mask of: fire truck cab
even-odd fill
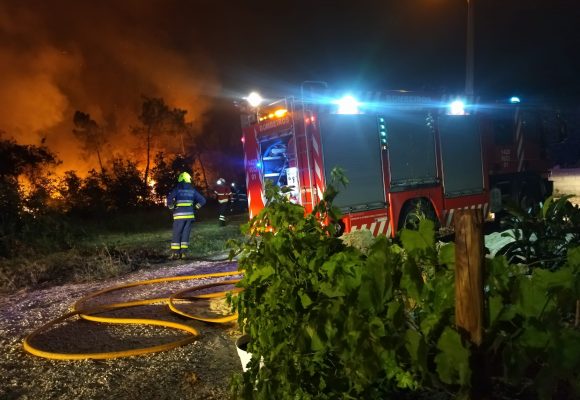
[[[279,98],[257,107],[249,107],[242,116],[243,140],[249,213],[252,218],[264,207],[264,184],[267,179],[276,185],[290,187],[290,200],[302,205],[308,213],[321,198],[327,184],[331,183],[331,169],[341,166],[350,182],[346,188],[341,188],[334,204],[342,210],[343,217],[340,223],[345,232],[368,228],[374,235],[392,236],[403,226],[413,226],[421,214],[439,223],[441,227],[452,227],[454,210],[465,208],[480,208],[487,216],[489,202],[488,180],[485,172],[479,121],[463,109],[450,110],[447,104],[424,95],[401,91],[360,93],[350,96],[334,96],[327,93]]]

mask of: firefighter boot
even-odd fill
[[[172,252],[172,253],[169,257],[170,260],[177,260],[181,258],[182,256],[180,252]]]

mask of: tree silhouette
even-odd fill
[[[180,137],[183,143],[183,137],[187,132],[187,125],[185,121],[185,116],[187,111],[176,108],[171,109],[162,98],[154,98],[143,96],[142,108],[138,118],[142,125],[133,129],[133,133],[145,138],[146,148],[146,164],[144,176],[144,182],[148,183],[151,160],[151,155],[153,144],[153,139],[165,136],[169,136],[173,139]],[[183,145],[181,147],[183,152]]]
[[[73,132],[77,138],[83,145],[83,150],[88,154],[95,150],[101,171],[101,173],[104,173],[104,169],[101,156],[102,149],[106,142],[103,129],[92,119],[89,114],[77,110],[74,115],[73,122],[76,128]]]

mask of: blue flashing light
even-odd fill
[[[520,98],[516,96],[512,96],[509,101],[511,102],[509,103],[515,104],[519,104],[521,102]]]
[[[449,106],[449,110],[448,114],[451,115],[466,115],[465,108],[465,103],[461,100],[456,100],[452,102],[451,102]]]
[[[338,109],[337,114],[359,114],[359,110],[358,108],[359,104],[357,100],[353,97],[348,95],[335,102],[338,104]]]
[[[262,167],[262,163],[258,161],[257,163],[256,161],[256,166],[257,168],[261,168]]]

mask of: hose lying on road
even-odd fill
[[[189,325],[162,320],[135,318],[122,318],[96,315],[108,311],[153,304],[167,304],[172,311],[182,316],[201,321],[216,323],[227,323],[237,319],[237,314],[228,315],[223,317],[212,318],[193,315],[179,310],[176,304],[175,300],[188,300],[218,298],[224,298],[227,292],[218,292],[186,296],[185,294],[217,286],[235,284],[239,279],[223,281],[196,286],[174,293],[170,297],[162,298],[156,298],[103,305],[90,308],[83,308],[84,304],[89,300],[107,293],[133,287],[165,282],[194,280],[241,275],[241,271],[231,271],[196,275],[169,277],[140,281],[108,288],[94,292],[82,298],[73,305],[72,311],[57,318],[36,329],[23,340],[23,349],[31,354],[44,358],[62,360],[105,359],[147,354],[171,349],[194,342],[199,334],[197,330]],[[121,351],[90,353],[61,353],[42,350],[31,345],[34,338],[44,332],[48,331],[51,327],[77,315],[83,319],[96,322],[118,324],[141,324],[157,326],[181,330],[191,334],[188,337],[165,344],[142,348]],[[233,293],[241,291],[237,288],[229,292]]]

